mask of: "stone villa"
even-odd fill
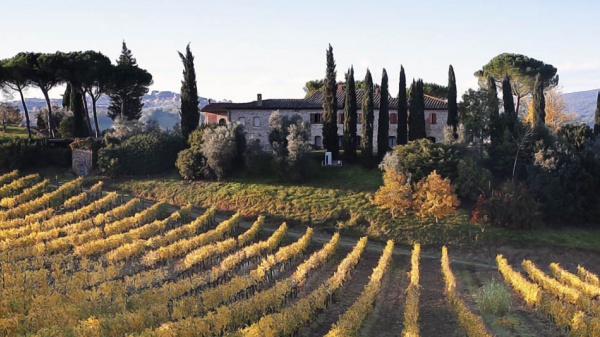
[[[204,121],[209,124],[224,124],[228,122],[238,122],[244,125],[249,139],[257,139],[265,150],[269,148],[268,141],[269,127],[268,122],[270,114],[277,109],[282,114],[300,114],[304,120],[311,124],[311,143],[315,149],[323,149],[322,134],[323,94],[320,90],[308,97],[304,99],[262,99],[262,95],[258,93],[256,101],[245,103],[211,103],[200,110],[206,115]],[[428,138],[435,142],[443,140],[443,132],[446,125],[448,109],[447,100],[425,95],[425,105],[426,133]],[[388,142],[390,147],[395,146],[398,124],[398,99],[389,97],[389,138]],[[343,119],[345,95],[340,84],[337,93],[338,133],[341,145],[343,133]],[[378,91],[374,91],[374,149],[377,149],[377,136],[379,107],[381,95]],[[359,143],[362,130],[362,111],[358,109],[358,117],[357,134]],[[357,108],[361,109],[364,90],[357,90]]]

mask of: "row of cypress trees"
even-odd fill
[[[364,81],[364,92],[361,109],[363,114],[361,142],[357,145],[357,126],[358,122],[354,70],[352,66],[345,75],[346,82],[345,91],[343,145],[345,159],[349,162],[356,162],[358,158],[358,145],[361,151],[363,163],[367,166],[373,165],[374,161],[373,147],[374,117],[374,87],[371,73],[368,68]],[[398,100],[398,125],[396,137],[398,145],[403,145],[410,141],[426,137],[424,113],[425,109],[423,79],[413,80],[408,99],[405,72],[401,65],[400,74]],[[324,81],[323,108],[323,143],[326,149],[331,152],[335,159],[339,156],[339,147],[337,129],[337,87],[335,63],[332,46],[330,44],[326,54],[326,75]],[[381,159],[389,149],[388,145],[389,129],[389,88],[387,71],[384,67],[382,74],[377,136],[377,159]],[[456,86],[454,71],[450,64],[449,73],[448,117],[447,124],[453,126],[455,134],[458,123],[458,114]]]

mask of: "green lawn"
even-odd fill
[[[9,140],[13,138],[27,138],[28,136],[27,129],[24,127],[11,126],[7,126],[5,131],[4,132],[0,126],[0,141],[7,140]]]
[[[382,183],[382,173],[378,170],[364,170],[359,164],[335,168],[319,168],[314,177],[306,184],[295,184],[281,181],[278,177],[250,177],[243,174],[223,182],[202,181],[184,182],[176,172],[152,177],[129,179],[116,179],[108,185],[140,197],[157,200],[165,200],[174,204],[183,205],[190,202],[197,206],[204,207],[215,206],[222,211],[238,211],[245,216],[253,217],[262,214],[272,221],[287,221],[293,226],[308,225],[331,230],[338,230],[351,235],[368,235],[373,238],[382,240],[392,237],[400,244],[411,244],[415,241],[425,245],[451,245],[474,248],[492,244],[497,245],[507,244],[521,246],[559,246],[600,251],[600,230],[581,229],[575,228],[561,229],[507,230],[499,228],[488,228],[483,231],[476,225],[470,223],[470,209],[461,209],[454,215],[441,220],[439,224],[433,219],[422,219],[412,215],[392,218],[388,211],[382,210],[371,203],[374,193]]]

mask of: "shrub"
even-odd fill
[[[283,177],[289,178],[292,180],[299,180],[303,179],[307,176],[310,169],[310,161],[308,158],[311,150],[308,141],[310,137],[310,126],[303,120],[299,114],[287,115],[283,115],[278,111],[274,111],[269,118],[270,131],[269,136],[269,142],[272,148],[273,154],[273,165],[276,172]]]
[[[205,159],[200,153],[195,151],[191,149],[184,149],[178,153],[177,159],[175,165],[183,179],[188,180],[197,180],[203,177]]]
[[[376,191],[373,203],[381,207],[390,211],[393,218],[398,213],[405,215],[412,208],[413,202],[413,197],[412,188],[409,180],[403,172],[399,171],[399,172],[389,169],[384,172],[384,184]]]
[[[0,168],[11,170],[43,167],[47,165],[53,165],[61,167],[71,167],[71,151],[69,148],[57,147],[53,147],[46,144],[43,140],[12,139],[0,143]]]
[[[508,313],[511,308],[511,293],[504,283],[498,282],[493,278],[484,284],[480,289],[476,297],[476,303],[480,312],[492,314],[498,316],[502,316]]]
[[[297,181],[303,180],[307,177],[310,170],[310,165],[311,161],[309,159],[311,151],[311,146],[308,140],[310,136],[310,128],[309,124],[301,120],[297,120],[295,124],[293,124],[288,127],[287,145],[287,152],[286,165],[288,169],[290,180]]]
[[[458,160],[457,171],[457,177],[454,181],[457,188],[457,194],[462,197],[472,200],[476,200],[481,193],[488,188],[492,177],[491,172],[485,168],[478,165],[477,162],[470,158],[466,158]]]
[[[456,208],[460,203],[455,192],[456,188],[451,183],[450,179],[447,178],[443,179],[435,170],[424,179],[418,182],[415,189],[414,198],[414,206],[417,215],[424,218],[431,216],[435,217],[436,223],[440,219],[455,212]]]
[[[99,150],[98,157],[98,167],[101,172],[108,174],[112,176],[122,174],[128,175],[149,174],[163,172],[174,168],[177,157],[177,153],[183,148],[183,140],[178,137],[169,135],[162,132],[151,132],[151,133],[135,135],[127,139],[120,144],[112,144]]]
[[[220,126],[213,130],[211,129],[205,131],[202,138],[203,142],[201,146],[201,151],[206,160],[207,165],[210,170],[209,175],[214,176],[219,180],[223,179],[231,170],[232,162],[235,157],[237,152],[236,145],[236,137],[235,133],[236,125],[232,124],[225,126]]]
[[[586,124],[566,124],[559,130],[558,135],[564,140],[568,143],[575,147],[576,149],[581,150],[584,146],[586,142],[594,137],[593,130]]]
[[[598,201],[598,191],[600,187],[600,160],[594,153],[591,145],[579,151],[569,144],[558,141],[553,146],[540,149],[534,155],[534,161],[528,171],[528,184],[539,197],[544,217],[550,220],[589,221],[594,219]]]
[[[412,141],[405,145],[395,147],[390,156],[395,156],[396,158],[389,158],[383,161],[382,165],[384,169],[388,166],[394,166],[393,169],[397,171],[401,170],[411,175],[413,181],[418,181],[428,176],[431,172],[436,171],[443,176],[449,178],[453,181],[458,177],[458,161],[467,155],[461,151],[462,148],[458,145],[452,145],[440,143],[432,143],[428,140],[422,139],[420,140]]]
[[[272,173],[271,167],[271,163],[273,159],[271,154],[266,152],[262,150],[259,140],[251,140],[248,145],[246,149],[244,157],[245,159],[245,164],[248,171],[249,172],[254,175],[262,175],[266,173]]]
[[[74,117],[72,116],[66,116],[60,123],[59,128],[59,132],[61,137],[66,138],[70,138],[74,136],[73,129],[74,131]]]
[[[489,196],[480,195],[474,209],[471,221],[478,224],[485,225],[493,225],[513,229],[520,229],[531,228],[539,222],[538,204],[533,196],[523,184],[507,181],[501,185],[499,189],[493,190]]]

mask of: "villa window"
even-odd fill
[[[245,117],[239,117],[238,121],[240,124],[245,126]]]
[[[219,119],[218,123],[221,127],[222,126],[226,125],[226,120],[224,118],[220,118],[222,119]]]
[[[431,113],[429,117],[429,123],[432,124],[436,124],[437,122],[437,118],[436,113]]]
[[[313,124],[322,124],[322,114],[320,113],[311,113],[310,116],[310,123]]]
[[[260,127],[261,123],[260,122],[260,118],[258,117],[254,117],[253,120],[253,126],[256,127]]]
[[[395,113],[390,113],[389,118],[389,123],[392,124],[396,124],[398,123],[397,114]]]
[[[320,149],[320,147],[321,149],[323,145],[322,142],[322,137],[320,136],[315,136],[315,147]]]

